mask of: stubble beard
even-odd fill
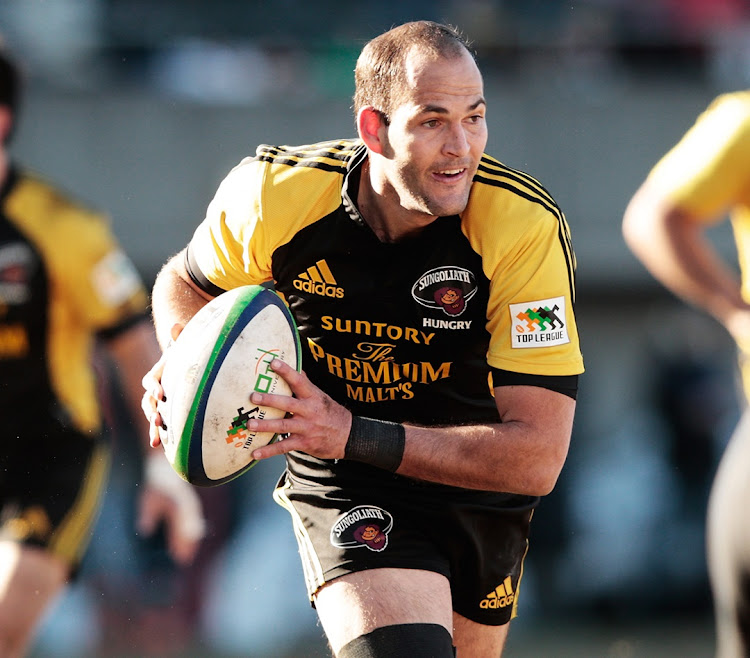
[[[433,217],[457,215],[464,211],[468,203],[470,187],[462,190],[460,194],[454,195],[448,200],[443,200],[429,194],[425,185],[421,185],[417,177],[411,175],[407,170],[400,173],[399,180],[399,186],[403,191],[401,195],[401,204],[406,210],[419,213]]]

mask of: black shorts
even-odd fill
[[[523,562],[527,551],[530,520],[539,498],[470,490],[419,482],[358,463],[342,461],[312,477],[302,476],[292,463],[281,478],[273,497],[292,514],[310,599],[324,583],[344,574],[372,568],[400,568],[429,570],[446,576],[450,582],[453,610],[473,621],[487,625],[503,625],[515,616]]]
[[[1,462],[3,467],[0,471],[0,540],[9,540],[43,548],[67,561],[74,573],[90,540],[106,487],[110,461],[110,448],[97,435],[87,436],[64,425],[54,417],[30,418],[23,428],[12,429],[7,426],[0,428]]]

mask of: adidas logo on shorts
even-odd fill
[[[480,602],[480,608],[485,609],[492,609],[503,608],[514,603],[515,597],[510,576],[509,576]]]

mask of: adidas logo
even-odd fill
[[[342,299],[344,295],[344,289],[338,286],[336,280],[324,258],[297,276],[293,283],[294,287],[298,290],[327,297]]]
[[[509,576],[480,602],[480,608],[487,609],[492,609],[503,608],[509,605],[512,605],[515,599],[510,576]]]

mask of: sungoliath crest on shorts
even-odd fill
[[[566,314],[565,309],[565,297],[552,298],[509,305],[511,317],[512,347],[517,348],[548,347],[569,343],[570,339],[565,323]]]
[[[351,548],[365,547],[373,551],[381,551],[386,548],[388,541],[388,534],[393,526],[393,518],[391,514],[382,508],[375,506],[362,505],[351,509],[338,518],[331,529],[330,538],[331,544],[338,547]]]
[[[474,274],[470,271],[461,267],[443,266],[424,273],[412,286],[412,297],[420,304],[426,307],[440,309],[447,315],[453,317],[461,315],[464,311],[467,303],[477,292],[477,283]]]

